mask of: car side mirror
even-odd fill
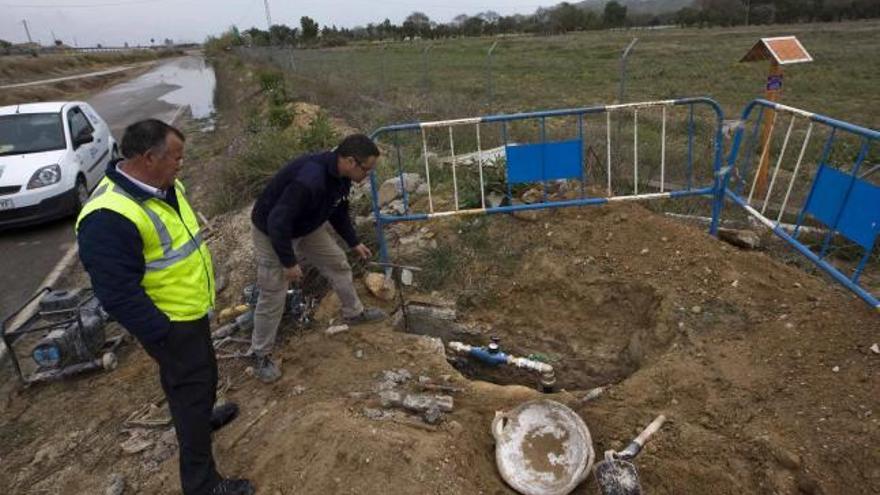
[[[76,149],[85,144],[93,142],[94,140],[93,134],[87,131],[82,133],[81,133],[75,137],[73,141],[73,145],[74,149]]]

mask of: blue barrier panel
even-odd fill
[[[880,231],[880,187],[871,184],[822,164],[813,185],[813,193],[806,204],[805,212],[830,227],[836,230],[865,249],[871,249]]]
[[[583,142],[580,138],[575,140],[530,144],[511,144],[506,146],[507,176],[508,182],[512,184],[564,179],[583,179],[582,163],[583,159]]]

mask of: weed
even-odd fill
[[[293,121],[293,116],[287,107],[276,105],[271,105],[268,111],[267,119],[270,126],[276,129],[286,129]]]
[[[282,90],[284,87],[284,76],[282,72],[274,70],[261,70],[257,73],[257,77],[261,90],[266,93],[270,93],[274,91]]]
[[[439,289],[446,283],[450,276],[456,273],[459,262],[458,256],[455,249],[450,245],[445,243],[439,243],[437,247],[427,249],[424,254],[422,260],[422,271],[419,276],[420,284],[427,291]]]
[[[300,148],[306,152],[314,152],[326,150],[336,145],[338,140],[338,136],[329,119],[324,112],[319,112],[311,123],[303,132],[300,138],[299,143]]]

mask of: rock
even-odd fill
[[[121,474],[117,473],[113,473],[110,477],[108,485],[105,491],[105,495],[122,495],[125,489],[125,479]]]
[[[840,371],[840,367],[838,366],[834,366],[832,369],[832,370],[834,373],[838,373]]]
[[[493,191],[486,195],[486,202],[487,206],[493,208],[498,207],[502,205],[505,198],[504,196],[498,193]]]
[[[876,343],[874,343],[870,348],[871,351],[875,354],[880,354],[880,344]]]
[[[355,353],[355,358],[358,359],[364,359],[364,351],[360,349],[357,349]]]
[[[394,390],[385,390],[379,393],[379,397],[382,407],[396,407],[401,405],[404,397],[402,393]]]
[[[699,314],[703,311],[702,310],[701,306],[696,305],[691,308],[691,312],[695,314]]]
[[[355,216],[355,224],[358,228],[366,224],[375,224],[375,219],[372,213],[371,215],[365,216]]]
[[[386,280],[386,279],[384,274],[372,272],[366,275],[364,279],[367,288],[373,296],[386,301],[390,301],[394,299],[396,295],[396,289],[392,280]]]
[[[395,199],[386,206],[382,208],[381,212],[386,215],[396,215],[398,216],[406,214],[406,209],[404,204],[402,200]]]
[[[387,204],[401,196],[403,192],[400,176],[396,176],[386,180],[380,187],[378,192],[379,204],[383,206]],[[408,193],[415,192],[422,183],[421,175],[414,173],[404,173],[403,185]]]
[[[530,204],[542,202],[543,196],[543,192],[537,189],[533,188],[526,191],[521,197],[522,201],[527,204]]]
[[[221,310],[218,316],[218,322],[223,323],[227,322],[231,320],[235,317],[235,310],[232,306]]]
[[[366,418],[374,420],[379,420],[384,419],[386,415],[385,411],[379,409],[371,408],[363,408],[362,412]]]
[[[403,397],[402,406],[405,408],[413,411],[424,412],[434,409],[445,412],[451,412],[453,409],[453,397],[446,395],[410,394]]]
[[[441,422],[443,418],[443,414],[438,407],[432,407],[425,412],[422,417],[427,424],[435,425]]]
[[[293,396],[297,396],[301,395],[306,392],[306,387],[301,385],[295,385],[291,390],[291,395]]]
[[[529,222],[537,222],[539,218],[537,210],[520,210],[512,212],[512,215],[517,219]],[[523,205],[522,201],[514,200],[512,205]]]
[[[429,189],[428,184],[424,183],[420,185],[416,189],[415,193],[418,195],[424,195],[428,194]]]
[[[383,372],[383,376],[384,380],[393,382],[397,384],[401,384],[407,382],[412,378],[412,374],[406,368],[402,368],[397,370],[387,370]]]
[[[436,306],[410,303],[406,305],[407,314],[410,316],[421,317],[434,320],[454,321],[457,317],[457,313],[454,307],[445,306]]]
[[[402,269],[400,277],[402,284],[406,286],[411,286],[413,283],[413,272],[408,269]]]
[[[341,324],[343,325],[338,325],[332,326],[327,328],[324,333],[327,335],[333,335],[349,331],[349,325]]]
[[[645,255],[649,254],[649,249],[647,248],[643,248],[640,252],[641,255]]]
[[[758,249],[760,246],[760,238],[758,234],[749,230],[743,230],[729,229],[721,228],[718,234],[720,239],[737,247],[748,249]]]
[[[824,492],[818,482],[805,472],[799,472],[797,476],[797,485],[799,492],[808,495],[822,495]]]
[[[778,445],[773,445],[772,452],[774,457],[780,465],[792,471],[799,471],[801,464],[801,458],[795,453]]]

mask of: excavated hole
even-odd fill
[[[510,314],[500,315],[493,328],[465,323],[452,306],[434,306],[410,302],[405,311],[397,313],[396,328],[401,331],[440,338],[447,346],[447,358],[467,378],[505,385],[515,384],[538,388],[541,380],[537,373],[505,365],[492,367],[474,358],[457,355],[448,348],[449,341],[457,341],[474,346],[487,346],[491,336],[499,336],[502,351],[512,355],[540,360],[553,365],[556,377],[556,389],[583,390],[620,382],[636,372],[647,358],[664,353],[670,344],[671,336],[664,325],[657,326],[661,298],[652,287],[640,284],[608,281],[590,285],[575,304],[545,298],[540,311],[518,308],[514,302]],[[525,313],[525,317],[517,318],[516,313]]]

